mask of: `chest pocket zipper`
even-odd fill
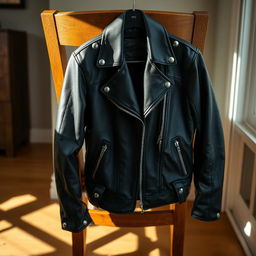
[[[160,131],[157,141],[158,146],[159,150],[160,154],[161,152],[163,140],[163,136],[164,128],[166,113],[165,115],[166,109],[166,94],[164,95],[163,104],[162,117]]]
[[[186,168],[182,154],[179,142],[178,140],[175,140],[174,144],[178,153],[179,158],[182,166],[183,172],[186,176],[187,175],[187,171]]]
[[[102,145],[100,153],[96,163],[96,165],[93,171],[92,175],[93,179],[94,179],[99,167],[101,161],[108,147],[107,144],[103,144],[105,145]]]

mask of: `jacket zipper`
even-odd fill
[[[161,126],[159,135],[157,141],[158,146],[159,150],[159,152],[161,152],[163,139],[163,135],[165,120],[166,102],[166,94],[164,95],[163,104],[163,110],[162,115]]]
[[[143,205],[142,194],[142,173],[143,157],[144,144],[145,130],[145,126],[143,122],[142,138],[141,143],[141,148],[140,163],[140,180],[139,178],[140,182],[140,203],[141,213],[145,212],[144,211]]]
[[[142,123],[143,127],[142,133],[141,148],[140,161],[139,178],[139,184],[140,192],[139,190],[140,203],[141,213],[144,213],[143,203],[142,194],[142,167],[143,157],[144,143],[145,131],[145,127],[144,123],[141,119],[131,112],[120,106],[113,101],[109,98],[110,101],[116,106],[123,111],[139,120]]]
[[[187,175],[187,172],[184,161],[181,151],[180,145],[178,140],[175,140],[174,144],[177,150],[178,154],[182,167],[184,174]]]
[[[107,149],[107,144],[106,144],[102,145],[102,146],[97,162],[96,161],[96,165],[92,175],[93,179],[94,179],[99,167],[101,161]]]

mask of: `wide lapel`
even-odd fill
[[[120,68],[109,81],[100,88],[101,92],[113,103],[122,110],[128,113],[129,114],[134,115],[138,118],[141,119],[141,115],[135,92],[133,86],[133,85],[129,72],[128,68],[126,63],[124,62]]]
[[[124,38],[124,26],[126,15],[126,13],[130,11],[128,10],[115,19],[110,25],[106,27],[102,36],[99,54],[97,60],[97,68],[109,68],[117,66],[120,66],[120,68],[109,81],[100,88],[101,92],[115,105],[122,110],[142,120],[144,118],[148,115],[161,100],[165,94],[172,86],[174,82],[158,69],[156,65],[163,65],[170,66],[178,64],[175,56],[165,28],[138,9],[144,19],[145,28],[147,33],[147,48],[148,56],[144,72],[144,101],[143,113],[141,113],[140,104],[137,99],[133,84],[131,78],[124,56],[123,42]]]
[[[174,85],[174,81],[162,73],[152,61],[148,60],[145,68],[144,77],[144,117],[146,117],[161,100],[167,92]]]

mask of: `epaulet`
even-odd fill
[[[73,54],[77,55],[78,54],[82,51],[90,46],[94,43],[100,40],[102,36],[102,34],[99,35],[87,41],[81,45],[76,49],[73,52]]]
[[[180,43],[188,47],[192,50],[196,52],[197,54],[199,51],[200,50],[189,42],[181,38],[176,36],[173,34],[169,32],[168,33],[169,39],[174,40],[176,40]]]

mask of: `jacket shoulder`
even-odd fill
[[[89,48],[90,49],[94,43],[100,43],[100,42],[102,35],[103,34],[99,34],[99,35],[87,41],[81,45],[72,52],[73,55],[78,58],[80,62],[83,60]]]
[[[178,41],[180,45],[184,47],[189,49],[190,50],[195,53],[199,53],[200,51],[200,50],[189,42],[169,32],[168,31],[168,36],[170,41],[172,42],[173,41]]]
[[[171,33],[167,32],[170,45],[172,46],[174,56],[175,56],[177,61],[180,65],[185,71],[186,72],[188,70],[198,57],[202,55],[199,48],[196,47],[189,42]]]

